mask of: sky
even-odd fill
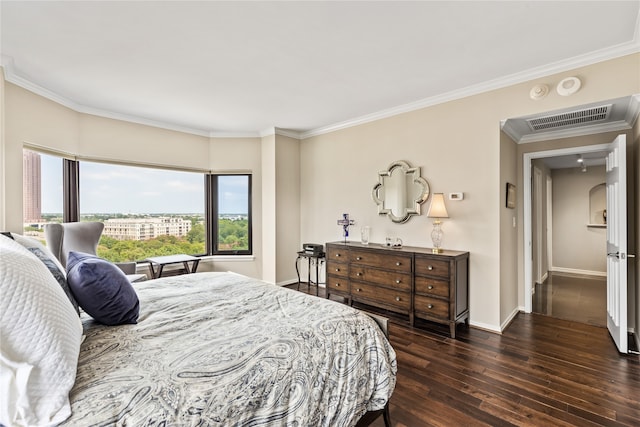
[[[204,177],[203,173],[170,171],[159,169],[80,161],[80,213],[118,213],[133,214],[156,213],[186,214],[191,213],[204,213]],[[41,154],[42,190],[42,213],[62,213],[62,158]],[[247,192],[247,179],[243,176],[220,177],[220,213],[247,213],[248,209]]]

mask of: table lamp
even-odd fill
[[[436,218],[433,222],[433,228],[431,235],[433,246],[432,253],[442,253],[441,245],[443,236],[443,232],[441,226],[441,218],[449,218],[444,201],[444,193],[435,193],[432,195],[432,199],[427,216],[430,218]]]

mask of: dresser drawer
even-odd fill
[[[384,253],[378,253],[370,251],[364,251],[352,250],[350,253],[350,263],[355,264],[369,266],[410,273],[411,271],[411,255],[396,255],[390,254],[390,250],[388,250]]]
[[[410,292],[411,288],[411,274],[407,273],[377,269],[369,267],[357,265],[351,265],[349,277],[353,280],[370,282],[399,290]]]
[[[410,292],[396,290],[380,287],[365,283],[355,282],[354,280],[351,287],[351,295],[353,300],[362,302],[366,304],[376,305],[376,302],[386,306],[389,306],[403,312],[409,312],[411,306],[410,302]]]
[[[449,301],[441,299],[422,296],[416,295],[414,299],[414,309],[417,317],[422,317],[421,314],[444,319],[449,319]]]
[[[416,256],[415,261],[415,273],[420,275],[435,276],[449,278],[450,274],[449,269],[449,262],[445,260],[440,260],[432,258],[426,258]]]
[[[347,277],[338,276],[331,274],[327,274],[327,278],[326,283],[328,293],[333,293],[337,292],[342,293],[350,293],[350,283]]]
[[[327,272],[327,275],[340,276],[344,277],[348,277],[349,273],[349,264],[329,261],[326,268]]]
[[[415,292],[418,294],[426,294],[440,296],[440,297],[449,298],[450,286],[448,281],[425,277],[417,276],[415,278]]]
[[[334,245],[326,245],[326,256],[327,262],[333,261],[345,263],[349,263],[349,251],[347,247],[342,247]]]

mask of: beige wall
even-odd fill
[[[640,93],[640,54],[621,58],[419,110],[307,139],[301,143],[301,240],[323,242],[339,239],[340,233],[336,221],[343,212],[348,212],[359,224],[372,226],[371,241],[381,243],[387,235],[399,236],[409,245],[430,247],[431,222],[423,215],[413,218],[404,224],[393,224],[385,217],[379,217],[370,195],[378,171],[387,167],[394,160],[404,160],[422,168],[422,174],[430,184],[432,192],[465,192],[465,200],[458,202],[447,202],[450,218],[444,222],[444,248],[470,251],[470,312],[473,325],[497,331],[524,299],[519,293],[522,286],[522,185],[521,150],[517,151],[518,201],[517,217],[518,249],[518,265],[508,256],[502,261],[501,242],[510,231],[505,226],[505,215],[501,214],[504,190],[500,170],[502,165],[500,120]],[[533,101],[527,96],[533,84],[544,83],[554,87],[562,78],[579,75],[584,84],[583,89],[570,97],[562,97],[553,92],[541,101]],[[513,293],[518,293],[518,305],[511,301]]]
[[[210,170],[209,160],[210,138],[189,134],[85,114],[78,114],[79,124],[78,147],[75,153],[79,155],[92,158],[114,160],[142,164],[180,167],[204,170]]]
[[[271,283],[286,284],[297,280],[294,263],[296,251],[300,250],[300,222],[299,215],[300,197],[300,169],[299,160],[300,156],[299,141],[289,137],[278,135],[273,135],[263,138],[262,144],[263,190],[262,196],[263,204],[262,225],[264,241],[263,246],[263,280]]]
[[[261,145],[262,183],[262,214],[261,221],[263,233],[262,250],[263,255],[262,264],[262,279],[273,284],[277,282],[277,273],[276,269],[277,261],[276,226],[277,220],[276,216],[277,212],[276,187],[277,183],[276,162],[276,136],[274,134],[263,138]]]
[[[506,183],[516,184],[517,180],[517,164],[516,159],[517,147],[515,142],[501,131],[500,136],[500,175],[500,184],[503,189],[500,202],[500,308],[501,329],[518,313],[518,289],[512,285],[517,281],[517,270],[512,266],[517,265],[517,209],[506,208]]]
[[[285,284],[297,280],[294,261],[296,252],[301,249],[300,234],[300,141],[286,136],[276,135],[276,192],[275,196],[277,201],[276,212],[276,235],[277,253],[276,267],[277,271],[276,283]]]
[[[592,188],[605,182],[606,177],[604,166],[588,167],[586,172],[581,172],[579,168],[559,169],[552,171],[553,187],[553,263],[552,267],[553,271],[561,271],[582,274],[595,274],[606,275],[606,228],[587,227],[587,223],[591,223],[589,216],[589,193]]]

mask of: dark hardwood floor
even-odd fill
[[[391,420],[394,427],[450,426],[640,426],[640,357],[619,355],[605,328],[534,314],[520,313],[501,335],[459,325],[456,339],[449,338],[447,328],[431,325],[429,330],[410,327],[399,320],[390,318],[390,340],[397,354],[398,366],[397,385],[390,402]],[[300,291],[315,294],[315,287],[302,284]],[[384,427],[383,419],[378,418],[372,427]],[[324,289],[320,288],[320,297],[324,297]]]
[[[607,317],[606,307],[607,289],[607,277],[580,276],[558,273],[550,273],[544,284],[535,284],[535,292],[532,299],[532,312],[563,319],[586,323],[597,326],[606,327]]]

